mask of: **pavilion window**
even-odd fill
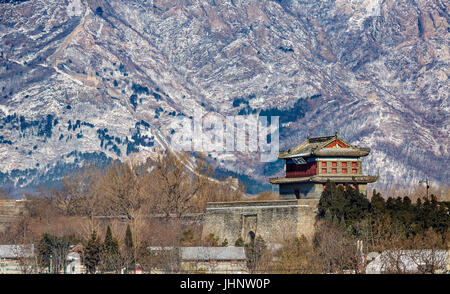
[[[357,169],[352,169],[352,174],[357,174]]]
[[[345,174],[347,173],[347,169],[346,168],[342,168],[342,173]]]
[[[352,167],[355,167],[353,168],[357,167],[357,162],[352,162]]]
[[[327,173],[327,169],[326,168],[322,168],[322,173],[326,174]]]
[[[337,167],[337,162],[332,162],[332,167]]]
[[[347,162],[342,162],[341,165],[342,163],[342,168],[346,168],[347,166]]]
[[[332,173],[335,174],[337,173],[337,168],[332,168]]]
[[[322,167],[327,167],[327,162],[322,162]]]

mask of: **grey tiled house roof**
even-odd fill
[[[180,248],[181,254],[181,259],[186,261],[189,260],[207,261],[210,260],[244,260],[246,259],[244,247],[184,247]]]
[[[12,258],[25,257],[29,257],[33,255],[34,251],[34,245],[29,246],[19,245],[0,245],[0,258]]]

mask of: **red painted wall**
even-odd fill
[[[298,165],[291,163],[287,163],[286,166],[286,178],[303,177],[309,176],[318,174],[317,173],[317,162],[309,162],[306,164],[302,165]]]

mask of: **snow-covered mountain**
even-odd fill
[[[427,177],[441,184],[447,184],[449,177],[449,82],[449,16],[446,1],[436,0],[301,0],[295,1],[238,0],[159,1],[79,0],[13,1],[0,0],[0,179],[3,186],[27,187],[54,181],[88,161],[107,162],[113,158],[123,159],[135,152],[146,157],[156,148],[166,148],[172,132],[167,127],[176,115],[192,116],[196,109],[223,115],[258,113],[281,115],[280,149],[287,149],[303,141],[307,134],[314,136],[338,133],[352,144],[370,147],[373,151],[365,160],[365,173],[381,175],[378,185],[398,184],[410,186]],[[222,168],[245,174],[262,183],[267,183],[267,178],[283,172],[280,163],[260,163],[256,153],[234,153],[227,156],[212,154],[210,158]]]

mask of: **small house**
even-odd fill
[[[180,247],[181,271],[188,273],[210,273],[223,274],[227,273],[240,274],[248,273],[247,262],[244,247]]]
[[[427,249],[425,250],[398,250],[384,251],[379,254],[370,253],[373,259],[367,265],[366,270],[366,274],[400,273],[445,273],[448,262],[448,252],[445,250],[435,250]]]
[[[23,271],[23,267],[28,263],[22,262],[27,258],[32,258],[34,255],[34,245],[33,244],[29,245],[0,245],[0,274],[21,274]]]

